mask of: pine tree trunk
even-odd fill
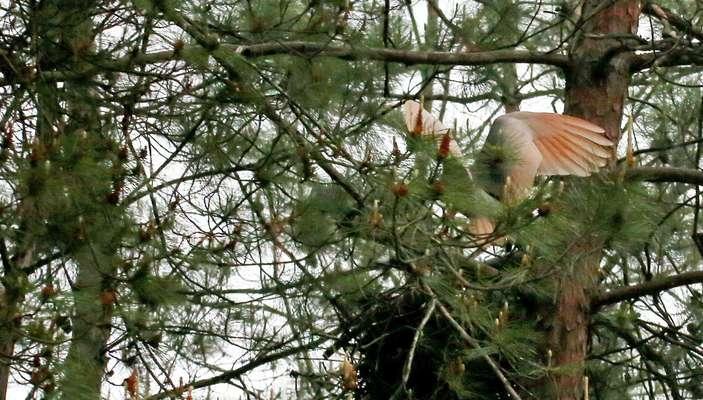
[[[115,298],[102,299],[101,296],[112,296],[111,292],[106,292],[103,288],[106,276],[114,275],[114,269],[109,256],[105,254],[93,257],[91,248],[84,248],[76,257],[79,270],[76,285],[74,290],[75,314],[72,319],[73,329],[71,344],[64,366],[64,377],[59,387],[64,399],[100,399],[101,387],[107,361],[106,354],[107,350],[106,346],[111,332],[111,321],[114,308],[112,302]],[[97,258],[103,262],[96,262]]]
[[[112,143],[108,132],[102,132],[98,99],[91,80],[66,82],[64,90],[59,90],[53,83],[46,83],[40,91],[38,124],[62,127],[58,132],[54,131],[38,140],[45,141],[61,135],[86,138],[86,148],[81,160],[84,166],[59,172],[65,174],[75,171],[74,178],[64,180],[66,194],[80,214],[77,218],[81,225],[80,232],[64,245],[78,272],[73,290],[72,337],[66,358],[61,370],[62,378],[57,389],[63,399],[99,400],[107,361],[106,355],[116,294],[112,288],[118,259],[118,248],[123,231],[121,211],[105,200],[106,193],[111,191],[110,148]],[[39,66],[41,70],[63,69],[78,73],[90,67],[89,59],[94,56],[94,44],[92,14],[97,4],[96,0],[51,0],[43,3],[36,15],[47,22],[40,29]],[[51,151],[60,151],[61,140],[54,139],[58,145]],[[90,175],[79,168],[91,168]]]
[[[639,0],[616,0],[613,5],[604,8],[604,1],[590,0],[585,2],[582,12],[583,29],[572,48],[572,69],[567,71],[566,88],[566,113],[582,117],[604,127],[609,137],[615,140],[619,139],[620,125],[630,76],[629,60],[625,54],[615,51],[622,46],[622,34],[636,33],[640,9]],[[547,341],[552,354],[552,365],[559,369],[548,380],[548,398],[563,400],[584,400],[584,369],[588,351],[590,314],[590,296],[597,288],[598,278],[597,274],[602,246],[596,239],[585,243],[574,252],[572,265],[566,268],[558,283],[558,292],[551,319],[548,324]],[[611,34],[621,34],[617,39]]]
[[[0,400],[6,400],[10,377],[12,360],[16,343],[21,337],[22,314],[21,308],[25,300],[25,284],[28,274],[27,269],[32,261],[33,256],[31,235],[25,234],[19,243],[16,243],[16,254],[10,259],[5,242],[0,243],[0,251],[4,273],[2,284],[4,291],[0,292]],[[19,220],[32,217],[27,215],[27,203],[23,202],[18,209]],[[25,224],[21,222],[23,229]]]
[[[630,75],[630,61],[628,52],[619,51],[628,34],[636,34],[640,9],[639,0],[616,0],[615,4],[595,14],[592,18],[587,18],[595,11],[602,7],[604,2],[595,0],[585,2],[582,13],[582,20],[587,19],[583,24],[583,28],[572,49],[572,68],[567,72],[566,83],[566,113],[582,117],[603,127],[611,138],[618,139],[624,102],[626,98]]]
[[[0,293],[0,332],[0,366],[0,400],[6,400],[10,374],[11,370],[10,366],[12,362],[14,351],[15,342],[18,336],[17,331],[20,327],[20,320],[17,318],[19,306],[23,301],[24,295],[10,283],[2,282],[5,289],[4,293]],[[14,278],[12,272],[5,270],[5,277]]]

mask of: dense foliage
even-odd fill
[[[557,398],[562,377],[577,376],[577,389],[596,399],[701,398],[703,307],[700,266],[703,237],[699,224],[703,111],[700,82],[703,60],[700,1],[568,1],[549,3],[505,0],[450,3],[398,1],[216,0],[7,0],[0,7],[0,398],[98,399],[125,395],[140,399],[177,398],[426,399]],[[632,151],[626,156],[627,131],[623,129],[620,158],[591,178],[542,178],[527,200],[504,204],[481,193],[467,172],[494,116],[519,109],[562,112],[566,103],[574,110],[609,108],[618,129],[623,112],[633,119]],[[423,105],[447,123],[465,155],[444,157],[434,140],[409,134],[399,107],[404,100],[423,98]],[[616,70],[627,60],[626,78],[592,86],[616,100],[592,105],[588,92],[574,98],[582,70],[595,69],[594,81]],[[563,322],[587,327],[587,358],[565,363],[570,348],[553,332]],[[600,33],[599,15],[627,6],[640,28],[634,33]],[[572,322],[561,307],[567,282],[583,283],[586,301]],[[496,242],[487,246],[471,234],[468,220],[476,214],[496,219]],[[571,62],[599,47],[588,40],[610,43],[591,65]],[[624,87],[625,104],[616,101],[617,83]],[[622,131],[605,127],[616,141]]]

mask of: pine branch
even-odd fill
[[[642,12],[645,14],[650,15],[660,20],[664,24],[668,25],[669,24],[675,27],[678,31],[682,32],[700,40],[703,41],[703,31],[695,28],[691,22],[673,13],[668,9],[651,1],[645,1],[642,7]]]
[[[207,387],[222,383],[226,383],[231,380],[236,379],[242,376],[246,373],[258,367],[274,361],[283,359],[306,350],[310,350],[329,340],[328,338],[320,338],[301,346],[290,348],[263,356],[255,358],[240,367],[209,378],[199,380],[191,382],[180,387],[152,395],[144,398],[144,400],[157,400],[172,397],[177,397],[186,391],[189,386],[195,389]]]
[[[481,349],[481,346],[479,342],[468,334],[464,328],[455,320],[441,302],[437,300],[437,297],[428,285],[424,284],[421,286],[436,302],[436,306],[438,307],[441,314],[468,344],[475,349]],[[481,357],[483,358],[503,385],[504,388],[513,400],[521,400],[521,398],[503,373],[499,365],[487,354],[483,354]]]
[[[404,366],[403,365],[401,384],[396,394],[400,394],[402,390],[406,388],[409,379],[416,350],[419,340],[428,321],[433,314],[437,302],[436,298],[433,298],[427,306],[425,314],[419,325],[417,326]]]
[[[182,15],[176,11],[168,7],[160,1],[157,5],[168,18],[195,39],[203,49],[207,50],[226,71],[231,79],[241,83],[239,73],[236,67],[227,60],[217,55],[214,51],[220,48],[226,47],[226,45],[221,44],[213,37],[203,34],[197,27],[193,25]],[[364,207],[364,199],[356,190],[351,183],[346,180],[342,174],[338,171],[318,152],[310,152],[310,156],[324,172],[353,198],[360,209]],[[306,147],[306,143],[301,134],[276,113],[275,109],[265,99],[260,98],[262,113],[280,129],[287,133],[299,146]],[[241,53],[238,48],[236,52]]]
[[[591,300],[591,305],[593,309],[617,303],[622,301],[639,298],[645,296],[655,294],[670,289],[682,286],[699,283],[703,283],[703,271],[693,271],[664,277],[656,278],[648,282],[640,284],[622,287],[594,296]]]
[[[237,52],[246,57],[257,57],[282,54],[287,54],[303,56],[324,56],[352,60],[369,60],[389,62],[396,62],[408,65],[420,64],[439,65],[481,65],[510,62],[552,65],[560,67],[566,67],[569,61],[567,56],[558,54],[548,54],[539,52],[510,50],[499,50],[474,52],[415,51],[411,50],[342,46],[331,46],[324,44],[312,42],[293,41],[289,42],[273,42],[233,47]]]
[[[501,101],[501,96],[498,94],[490,92],[469,96],[455,96],[443,94],[433,95],[425,95],[424,97],[425,101],[444,101],[462,104],[469,104],[477,102],[490,100],[497,101]],[[564,93],[562,89],[548,89],[546,90],[538,90],[526,93],[517,93],[512,96],[514,100],[519,101],[545,96],[558,96]],[[394,99],[405,100],[410,97],[406,94],[393,94],[393,93],[386,97]]]
[[[667,385],[670,388],[672,397],[676,400],[682,400],[685,398],[681,395],[676,373],[672,367],[671,363],[660,353],[655,350],[651,345],[635,336],[632,332],[625,328],[612,323],[606,320],[599,321],[624,340],[631,348],[636,350],[643,358],[643,361],[649,373],[662,383]],[[658,366],[666,372],[662,374],[658,370]]]
[[[657,51],[653,50],[647,53],[641,54],[635,54],[630,56],[630,71],[634,73],[654,67],[660,67],[689,66],[694,65],[699,66],[703,65],[703,46],[699,44],[693,44],[683,47],[673,48],[663,51]]]
[[[678,143],[674,143],[669,145],[663,146],[653,147],[642,149],[637,150],[633,152],[633,156],[652,153],[660,153],[675,149],[696,145],[703,142],[703,140],[699,139],[695,139]],[[623,163],[625,160],[625,156],[617,160],[618,163]]]
[[[346,60],[361,61],[395,62],[407,65],[484,65],[509,62],[551,65],[564,68],[570,64],[567,55],[517,50],[500,50],[472,52],[419,51],[388,48],[336,46],[323,43],[299,41],[282,42],[277,41],[248,45],[219,44],[218,48],[234,52],[251,59],[276,55],[287,55],[301,57],[333,57]],[[68,71],[48,71],[39,73],[40,79],[47,81],[62,81],[84,78],[107,70],[129,72],[133,71],[135,66],[167,63],[184,60],[186,55],[202,48],[208,49],[212,44],[210,43],[186,46],[179,50],[144,53],[133,53],[127,56],[111,60],[96,60],[93,66],[80,72]]]
[[[657,182],[680,183],[684,183],[698,185],[703,185],[703,172],[698,170],[672,167],[636,167],[626,171],[625,176],[626,180],[638,181]]]

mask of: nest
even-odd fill
[[[402,386],[402,374],[416,331],[426,313],[427,296],[411,289],[406,289],[403,293],[384,294],[368,300],[368,310],[354,331],[360,333],[355,337],[356,349],[361,355],[357,366],[360,379],[354,398],[367,400],[408,399],[424,400],[437,399],[449,400],[458,399],[505,399],[509,398],[491,370],[480,357],[466,357],[468,349],[466,344],[449,324],[437,313],[430,318],[414,351],[414,358],[406,386]]]

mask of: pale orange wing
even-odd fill
[[[579,118],[559,114],[547,113],[516,112],[501,117],[517,121],[525,129],[524,133],[530,135],[533,143],[542,156],[542,160],[537,171],[537,175],[568,175],[587,176],[606,164],[610,156],[609,149],[615,144],[605,137],[605,131],[601,127]]]
[[[435,118],[431,113],[421,108],[420,103],[415,101],[410,100],[403,103],[403,112],[406,125],[409,132],[416,135],[432,135],[439,143],[443,135],[447,134],[451,134],[450,129],[446,128],[439,119]],[[461,157],[461,152],[455,140],[451,137],[449,143],[449,154],[455,157]]]
[[[541,150],[535,145],[531,128],[525,121],[514,117],[509,113],[496,119],[492,125],[486,140],[482,153],[486,158],[479,156],[481,183],[485,185],[485,189],[494,195],[506,200],[505,195],[510,193],[510,199],[521,198],[533,185],[534,179],[541,165],[552,162],[552,160],[543,156]],[[490,156],[491,146],[495,146],[496,156]]]

